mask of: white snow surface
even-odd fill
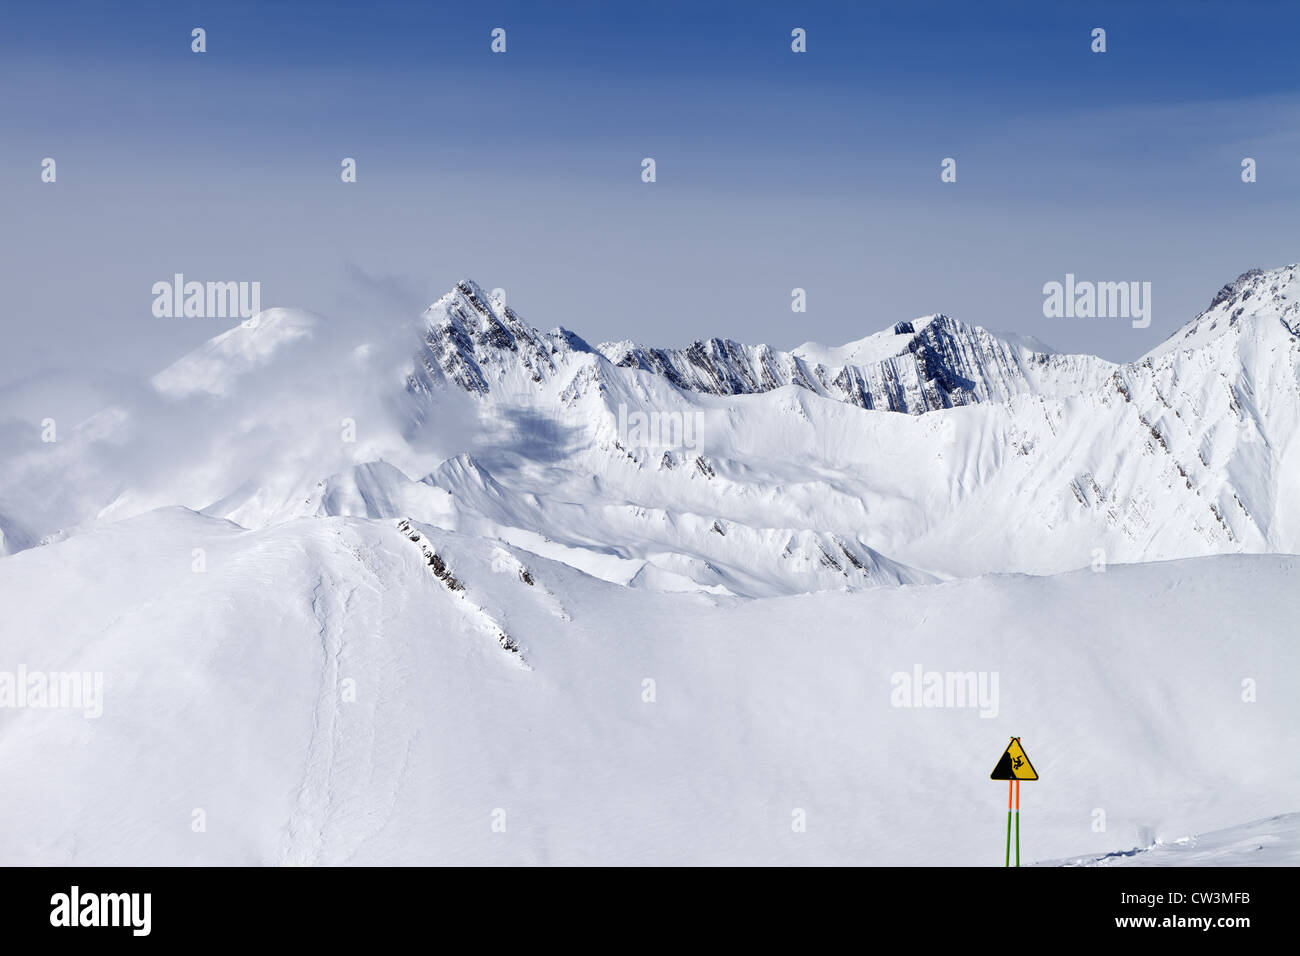
[[[1006,786],[987,777],[1011,734],[1020,736],[1042,779],[1021,785],[1023,860],[1131,849],[1142,827],[1165,841],[1291,810],[1299,791],[1300,663],[1293,631],[1300,612],[1296,557],[1232,556],[1085,571],[1055,577],[991,576],[957,582],[756,599],[624,588],[512,546],[413,522],[417,543],[387,520],[302,518],[256,531],[170,507],[0,561],[7,655],[33,669],[105,673],[102,718],[55,710],[0,711],[0,757],[12,771],[0,793],[0,858],[12,863],[861,863],[1001,865]],[[925,670],[999,672],[999,710],[895,707],[892,675]],[[454,591],[429,571],[421,544],[436,552],[461,588]],[[1242,702],[1242,679],[1257,680],[1257,701]],[[191,832],[193,809],[206,811],[207,832]],[[1106,832],[1091,831],[1096,807],[1107,812]],[[506,833],[491,830],[494,810],[505,810]],[[794,810],[806,812],[807,832],[792,831]],[[206,571],[193,572],[193,549],[206,553]]]
[[[1300,544],[1300,286],[1291,267],[1242,275],[1171,340],[1131,365],[1051,352],[939,315],[897,324],[839,349],[806,344],[788,352],[712,338],[678,350],[623,343],[593,347],[562,326],[544,334],[468,279],[409,322],[377,327],[275,308],[230,329],[143,384],[108,388],[89,416],[60,413],[57,442],[40,440],[50,389],[0,392],[0,641],[11,668],[103,672],[105,716],[0,707],[0,744],[12,784],[0,789],[0,860],[67,863],[692,862],[998,864],[1001,860],[1000,788],[986,777],[1009,735],[1021,736],[1043,780],[1023,786],[1025,859],[1106,862],[1148,834],[1167,843],[1297,811],[1297,560]],[[1000,674],[1000,713],[891,706],[891,674],[923,669]],[[693,422],[698,442],[645,440],[625,427],[638,414]],[[557,317],[580,321],[585,304],[577,293]],[[1295,840],[1282,834],[1269,852],[1293,860]],[[793,810],[807,810],[807,833],[790,830]],[[190,830],[195,807],[211,821],[204,835]],[[490,829],[495,808],[506,811],[507,834]]]
[[[1183,836],[1171,841],[1157,840],[1146,846],[1138,846],[1101,855],[1046,862],[1040,865],[1119,867],[1143,866],[1166,867],[1205,866],[1300,866],[1300,813],[1289,813],[1202,834]]]

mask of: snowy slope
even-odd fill
[[[0,792],[0,860],[14,863],[603,862],[999,864],[1002,788],[986,778],[1009,735],[1021,736],[1043,778],[1023,793],[1026,860],[1244,862],[1252,840],[1289,862],[1300,774],[1296,753],[1300,526],[1300,363],[1297,267],[1243,274],[1171,340],[1129,366],[1050,352],[939,316],[901,323],[839,349],[806,344],[787,353],[713,338],[677,351],[625,343],[594,348],[564,327],[545,333],[467,280],[419,315],[383,328],[275,308],[228,330],[150,380],[59,411],[57,441],[40,441],[48,397],[27,389],[0,394],[0,642],[10,669],[103,673],[104,715],[0,707],[0,756],[14,772]],[[999,675],[998,712],[893,706],[891,676],[917,669]],[[635,416],[692,423],[691,439],[630,431]],[[793,811],[807,812],[807,833],[791,831]]]
[[[1103,855],[1062,860],[1038,865],[1127,867],[1132,866],[1176,867],[1193,866],[1300,866],[1300,813],[1289,813],[1202,834],[1184,836],[1170,841],[1156,841],[1150,845],[1115,851]]]
[[[1002,864],[1005,788],[987,777],[1010,735],[1020,735],[1041,777],[1022,794],[1024,858],[1046,860],[1130,849],[1143,831],[1166,841],[1296,809],[1300,663],[1293,630],[1300,613],[1296,558],[1229,556],[1042,578],[1016,576],[758,600],[629,589],[489,539],[412,524],[418,542],[388,519],[304,518],[254,532],[172,507],[0,560],[6,659],[33,669],[103,671],[103,717],[53,710],[0,710],[0,757],[11,772],[0,794],[0,857],[5,863],[829,863]],[[983,719],[975,709],[894,707],[894,673],[924,670],[998,672],[997,716]],[[1242,702],[1244,678],[1257,681],[1257,703]],[[806,811],[807,832],[792,831],[795,809]],[[206,831],[192,831],[194,809],[206,812]],[[1092,831],[1096,808],[1106,811],[1106,832]],[[492,831],[494,810],[505,811],[506,832]],[[194,572],[194,549],[204,552],[206,570]]]

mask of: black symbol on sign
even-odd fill
[[[1018,771],[1024,763],[1024,757],[1014,757],[1012,760],[1012,765],[1014,769]]]

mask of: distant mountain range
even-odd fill
[[[1140,562],[1218,553],[1300,551],[1300,293],[1296,266],[1247,273],[1225,286],[1208,308],[1156,349],[1130,365],[1040,350],[938,314],[902,322],[840,348],[805,345],[786,351],[714,338],[676,349],[615,342],[594,347],[563,327],[543,334],[471,280],[462,281],[410,324],[358,331],[297,310],[273,309],[230,329],[154,377],[144,391],[61,429],[57,443],[42,444],[36,427],[0,483],[0,527],[9,553],[160,506],[179,505],[256,529],[301,516],[346,515],[424,521],[529,549],[619,585],[755,596],[938,580],[997,571],[1053,573],[1103,562]],[[582,318],[577,296],[553,310],[569,321]]]

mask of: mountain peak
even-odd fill
[[[1231,282],[1225,284],[1213,298],[1207,311],[1235,296],[1244,289],[1253,284],[1254,280],[1264,275],[1264,271],[1256,266],[1244,272]]]
[[[1025,391],[1058,391],[1053,379],[1069,359],[1026,347],[938,312],[898,323],[844,346],[826,347],[810,342],[788,352],[718,337],[696,340],[684,348],[649,347],[628,341],[601,344],[593,349],[582,337],[561,327],[545,335],[522,321],[518,315],[467,277],[426,311],[425,348],[409,387],[423,392],[439,377],[481,396],[498,387],[536,389],[563,369],[573,370],[574,355],[595,355],[614,366],[657,376],[681,391],[718,395],[760,394],[790,385],[863,408],[918,414],[939,409],[1005,399]],[[1071,384],[1094,376],[1085,356],[1064,372]],[[573,380],[565,395],[586,390],[582,381]]]
[[[1145,355],[1143,360],[1156,358],[1176,351],[1200,348],[1227,334],[1239,335],[1247,328],[1254,336],[1285,335],[1294,337],[1300,335],[1300,263],[1269,270],[1251,268],[1219,289],[1206,309]]]
[[[831,368],[854,366],[874,365],[904,353],[915,336],[922,333],[936,320],[951,321],[944,314],[932,314],[905,321],[899,322],[882,330],[838,346],[825,346],[816,342],[806,342],[792,350],[792,354],[811,364]]]

